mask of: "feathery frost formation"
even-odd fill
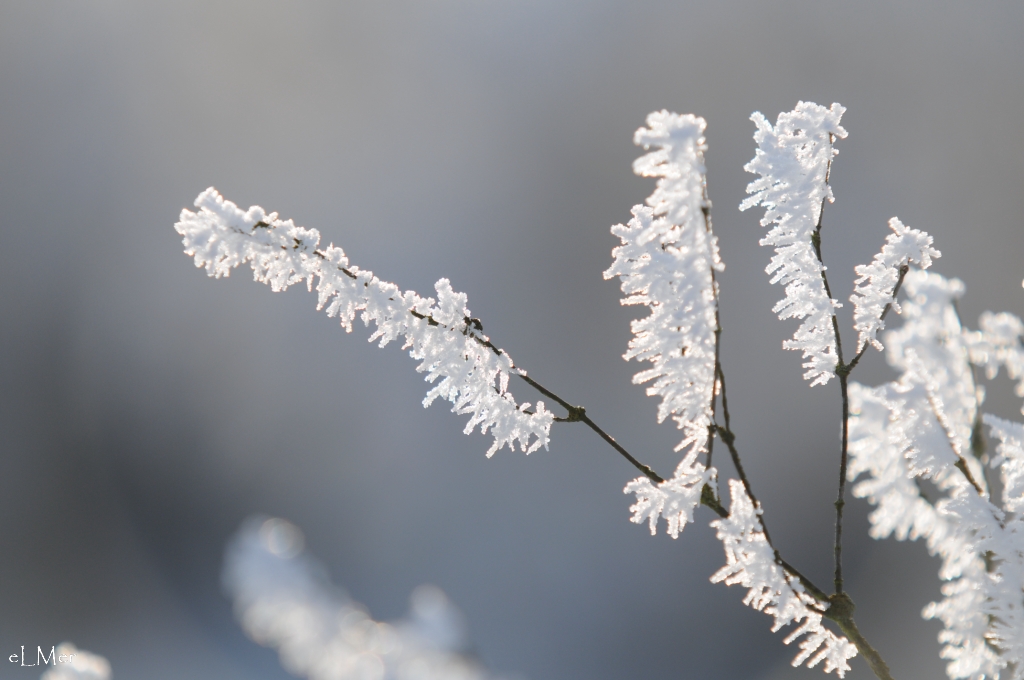
[[[945,626],[939,637],[949,676],[955,679],[1024,678],[1024,504],[1024,427],[986,415],[979,419],[983,390],[974,384],[971,362],[986,366],[993,375],[1001,362],[1013,362],[1013,352],[995,349],[1011,346],[1015,325],[1010,315],[986,315],[987,325],[980,333],[962,330],[954,304],[965,290],[960,281],[913,270],[905,278],[904,326],[886,335],[889,363],[903,374],[897,381],[873,389],[851,384],[850,476],[860,479],[852,491],[877,507],[869,517],[874,538],[924,539],[930,552],[941,558],[942,600],[925,607],[924,617],[940,619]],[[999,504],[989,494],[978,449],[982,418],[999,444],[989,464],[1000,471],[1003,490]],[[937,499],[926,498],[916,480],[929,480],[941,493]]]
[[[668,534],[675,538],[692,519],[705,484],[715,481],[716,469],[705,467],[697,458],[707,447],[713,423],[717,374],[717,292],[714,272],[724,269],[710,224],[703,155],[706,149],[703,118],[660,111],[648,115],[646,128],[638,130],[633,141],[647,149],[656,148],[634,162],[635,173],[659,178],[646,206],[634,206],[630,223],[611,228],[623,243],[613,250],[614,261],[604,277],[620,276],[624,304],[648,305],[651,314],[632,323],[633,337],[624,358],[651,361],[653,367],[635,374],[634,383],[653,381],[646,394],[662,398],[658,413],[659,423],[671,415],[685,435],[677,450],[687,449],[672,478],[658,484],[643,476],[628,483],[624,493],[636,495],[631,522],[647,522],[653,535],[661,517],[666,521]],[[714,583],[741,584],[749,589],[744,603],[775,617],[774,631],[791,623],[798,624],[785,640],[787,644],[800,637],[801,651],[793,666],[823,664],[827,673],[835,669],[841,677],[849,669],[848,660],[857,654],[855,646],[822,626],[822,610],[799,582],[791,579],[777,562],[772,548],[768,544],[758,515],[740,483],[730,482],[732,501],[729,517],[711,522],[724,546],[728,563],[711,578]]]
[[[69,642],[64,642],[57,646],[55,652],[56,658],[71,657],[71,662],[59,662],[52,668],[43,673],[40,680],[111,680],[111,670],[110,665],[104,657],[77,648]]]
[[[1017,382],[1016,393],[1019,397],[1024,397],[1024,324],[1019,317],[1009,313],[1000,313],[984,312],[979,319],[980,331],[968,333],[965,339],[971,359],[971,363],[985,368],[988,379],[995,378],[1001,366],[1005,367],[1008,377]]]
[[[402,292],[397,286],[351,264],[342,249],[331,245],[320,251],[318,230],[302,228],[254,205],[244,212],[210,187],[196,198],[197,213],[184,209],[175,228],[182,235],[186,253],[213,278],[228,276],[232,268],[246,262],[252,266],[255,280],[269,284],[275,292],[304,281],[311,291],[316,281],[318,305],[350,332],[357,313],[365,324],[377,325],[370,338],[381,346],[400,339],[433,387],[427,392],[424,407],[441,397],[453,403],[452,412],[471,415],[464,431],[469,434],[478,426],[485,435],[489,430],[495,441],[487,453],[488,457],[507,444],[514,451],[516,441],[527,454],[548,445],[553,415],[540,400],[532,413],[528,402],[518,405],[508,389],[509,374],[524,373],[515,367],[507,353],[493,348],[466,307],[467,295],[453,291],[447,278],[436,282],[437,300],[421,297],[413,291]]]
[[[792,340],[785,341],[784,348],[803,351],[805,376],[813,385],[828,383],[837,366],[836,340],[832,318],[840,304],[827,293],[822,276],[824,268],[813,245],[824,202],[835,200],[828,182],[832,159],[836,152],[832,145],[835,138],[845,138],[848,133],[838,124],[845,108],[837,103],[828,108],[809,102],[800,102],[793,111],[779,114],[775,127],[758,111],[751,116],[757,127],[754,138],[758,145],[755,157],[744,167],[747,172],[762,175],[747,186],[749,197],[741,203],[740,209],[745,210],[760,204],[766,208],[761,226],[774,225],[760,243],[775,246],[775,254],[766,270],[772,276],[771,282],[784,284],[786,297],[773,307],[780,319],[796,318],[802,321]]]
[[[800,582],[786,573],[778,563],[763,531],[760,520],[761,509],[754,507],[741,482],[730,479],[730,512],[728,517],[711,522],[724,546],[727,564],[712,576],[711,581],[742,585],[749,590],[743,603],[774,618],[773,633],[790,624],[798,624],[783,641],[787,644],[805,635],[799,643],[801,651],[791,664],[795,667],[804,664],[811,668],[824,661],[824,672],[836,671],[840,678],[851,668],[847,662],[857,654],[856,647],[845,638],[836,635],[823,625],[823,614],[817,601],[807,593]]]
[[[636,385],[653,381],[646,394],[662,398],[658,411],[659,423],[671,415],[685,435],[677,450],[693,445],[703,449],[709,436],[715,385],[717,309],[713,271],[723,269],[707,214],[711,207],[705,195],[704,139],[705,119],[662,111],[649,114],[646,128],[639,128],[633,140],[645,149],[657,147],[633,163],[637,175],[658,178],[655,190],[647,200],[649,207],[634,206],[629,224],[612,226],[612,231],[623,243],[612,251],[614,262],[604,273],[605,279],[620,276],[624,305],[647,305],[650,315],[632,322],[633,337],[624,358],[651,362],[653,366],[634,375]]]
[[[702,490],[705,484],[713,481],[717,473],[714,468],[708,469],[697,460],[697,450],[690,450],[677,468],[673,477],[659,484],[655,484],[646,477],[638,477],[625,486],[624,493],[636,495],[636,503],[630,507],[632,514],[631,521],[638,524],[648,521],[651,533],[655,535],[659,518],[663,517],[667,524],[667,531],[672,538],[677,538],[687,523],[692,522],[694,509],[700,504]]]
[[[895,233],[889,234],[881,251],[870,264],[854,267],[858,276],[851,300],[854,306],[854,328],[859,332],[857,352],[869,343],[880,351],[883,347],[876,337],[878,332],[884,328],[883,314],[888,304],[899,314],[900,308],[893,295],[900,278],[901,269],[912,262],[925,269],[931,266],[932,259],[940,257],[940,252],[932,247],[933,238],[925,232],[906,227],[898,218],[894,217],[889,220],[889,227]]]
[[[256,643],[277,649],[283,666],[291,674],[311,680],[484,680],[495,677],[462,653],[466,645],[462,616],[439,589],[423,585],[413,592],[409,617],[391,624],[374,621],[364,608],[328,582],[324,568],[304,552],[302,533],[293,525],[281,519],[250,518],[229,543],[222,579],[244,630]]]
[[[657,486],[643,476],[632,481],[624,490],[637,496],[632,522],[648,521],[654,534],[659,516],[665,517],[669,532],[674,538],[691,519],[704,483],[715,476],[697,460],[697,453],[705,450],[711,433],[716,377],[717,292],[713,272],[723,270],[709,216],[710,206],[705,189],[705,119],[662,111],[648,114],[647,126],[636,131],[633,142],[650,151],[633,163],[637,175],[658,178],[654,192],[647,199],[648,206],[634,205],[628,225],[614,225],[611,230],[623,243],[612,251],[614,261],[603,277],[620,276],[624,305],[646,305],[651,313],[632,322],[633,337],[623,358],[651,362],[652,366],[634,375],[636,385],[653,381],[646,394],[660,397],[658,423],[671,416],[684,435],[676,450],[689,449],[672,478]]]

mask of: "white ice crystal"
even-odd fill
[[[949,279],[935,273],[913,270],[906,275],[903,288],[907,296],[901,305],[902,327],[886,333],[887,360],[889,364],[909,377],[917,377],[917,383],[929,385],[933,410],[937,406],[945,428],[955,450],[960,453],[969,452],[978,412],[984,393],[975,384],[965,340],[967,336],[962,328],[955,304],[965,291],[963,283],[957,279]],[[985,488],[984,475],[980,463],[971,455],[964,455],[964,461],[978,484]]]
[[[730,513],[728,517],[714,520],[711,524],[725,548],[726,565],[711,577],[711,582],[723,582],[729,585],[737,584],[749,589],[743,603],[774,617],[773,632],[789,624],[798,624],[783,641],[788,644],[804,635],[799,645],[801,650],[791,665],[813,667],[824,660],[824,672],[836,671],[840,678],[851,669],[847,661],[856,655],[856,647],[844,637],[838,636],[823,625],[823,608],[803,587],[799,581],[788,574],[777,562],[760,523],[761,508],[755,508],[747,495],[741,482],[730,479]]]
[[[1008,377],[1017,381],[1016,392],[1018,396],[1024,397],[1024,324],[1019,317],[1006,312],[995,314],[991,312],[984,312],[979,319],[980,331],[966,333],[965,339],[972,363],[984,367],[988,378],[995,378],[1001,365],[1005,367]]]
[[[854,325],[859,334],[857,349],[858,353],[868,343],[881,351],[883,347],[876,337],[878,332],[884,328],[884,321],[881,317],[887,305],[891,304],[896,312],[900,311],[898,303],[892,295],[899,280],[901,268],[912,262],[925,269],[931,266],[932,259],[940,257],[940,252],[932,247],[933,238],[925,232],[907,227],[898,219],[894,217],[889,220],[889,226],[893,233],[887,236],[886,243],[870,264],[856,266],[855,271],[858,276],[851,300],[854,306]]]
[[[625,487],[624,494],[635,493],[637,502],[630,508],[633,514],[630,521],[639,524],[647,520],[652,535],[656,534],[658,519],[663,516],[667,524],[667,533],[676,539],[686,524],[693,521],[693,512],[700,503],[702,490],[705,484],[713,481],[715,474],[714,468],[708,469],[697,460],[697,450],[688,453],[677,468],[673,477],[659,484],[655,484],[646,477],[640,477],[633,480]]]
[[[993,457],[990,464],[994,468],[999,470],[1002,484],[1003,504],[1005,511],[1017,514],[1019,520],[1024,513],[1024,425],[986,414],[983,421],[991,428],[991,436],[998,439],[997,456]]]
[[[539,400],[532,412],[529,403],[517,404],[508,388],[509,374],[524,373],[515,367],[507,353],[494,348],[466,307],[466,294],[455,292],[446,278],[436,283],[437,300],[406,291],[350,264],[343,250],[332,245],[319,250],[320,232],[300,227],[254,205],[244,212],[210,187],[196,198],[197,213],[184,209],[175,228],[182,235],[186,253],[212,277],[228,276],[232,268],[247,262],[252,266],[255,280],[268,283],[275,292],[304,281],[311,291],[316,281],[318,305],[350,331],[357,314],[365,324],[377,326],[369,339],[383,346],[398,339],[419,364],[417,368],[433,386],[424,400],[425,407],[439,396],[453,403],[452,412],[471,415],[464,432],[469,433],[477,427],[494,438],[488,457],[507,444],[514,451],[516,441],[527,454],[548,444],[553,415]]]
[[[832,158],[837,153],[833,147],[833,139],[846,137],[846,131],[838,124],[846,108],[836,103],[829,108],[807,102],[800,102],[793,111],[779,114],[774,128],[762,114],[755,112],[751,118],[757,126],[754,138],[758,145],[755,157],[745,167],[746,171],[762,175],[747,186],[749,197],[741,203],[740,209],[745,210],[760,204],[766,208],[761,226],[774,225],[760,243],[775,246],[775,254],[766,270],[772,276],[771,282],[784,284],[786,296],[773,309],[781,319],[794,318],[803,320],[792,340],[785,341],[784,348],[803,351],[805,375],[812,385],[827,383],[837,367],[836,340],[832,320],[839,303],[827,293],[822,276],[824,269],[813,244],[824,202],[834,200],[828,181]]]
[[[632,322],[633,337],[624,358],[651,362],[653,366],[634,375],[634,384],[652,382],[646,394],[661,397],[657,421],[672,417],[685,435],[676,450],[692,446],[704,449],[709,438],[716,379],[717,292],[712,272],[723,270],[708,215],[710,205],[705,193],[704,141],[705,119],[662,111],[649,114],[646,126],[635,133],[635,143],[651,151],[634,162],[634,170],[639,175],[658,178],[655,190],[647,200],[649,207],[634,206],[629,225],[615,225],[611,230],[623,243],[612,251],[614,262],[604,274],[605,279],[620,276],[624,305],[647,305],[650,315]]]
[[[111,680],[111,670],[110,665],[104,657],[77,648],[69,642],[64,642],[56,647],[55,654],[57,661],[54,667],[43,673],[40,680]],[[69,661],[61,662],[60,658],[69,658]]]
[[[614,262],[604,274],[605,279],[620,276],[625,305],[646,305],[651,313],[632,322],[633,337],[623,358],[651,362],[652,366],[635,374],[634,384],[651,383],[646,394],[659,397],[658,422],[671,417],[684,434],[676,450],[688,449],[672,478],[656,485],[643,476],[627,484],[625,493],[636,493],[637,503],[631,508],[634,522],[648,521],[653,535],[660,517],[665,517],[670,535],[676,538],[699,504],[703,485],[716,474],[697,460],[697,453],[705,450],[711,434],[716,378],[717,291],[713,272],[723,270],[709,216],[710,207],[705,188],[705,119],[662,111],[649,114],[646,127],[637,130],[633,142],[649,151],[633,164],[638,175],[658,178],[654,192],[647,199],[648,206],[634,206],[630,223],[611,227],[623,243],[612,251]]]
[[[936,275],[910,271],[904,284],[909,298],[903,305],[904,326],[887,334],[889,364],[903,372],[898,381],[873,389],[851,384],[850,478],[861,477],[853,492],[877,506],[870,516],[872,537],[924,538],[930,552],[941,558],[942,600],[928,605],[924,617],[940,619],[945,626],[939,637],[949,677],[976,680],[995,678],[1024,679],[1024,527],[1020,515],[1024,485],[1024,427],[985,415],[985,421],[1001,444],[990,463],[1001,471],[1003,491],[1001,506],[990,500],[982,468],[972,453],[972,442],[983,392],[975,386],[968,359],[969,338],[980,344],[985,339],[962,329],[953,303],[964,292],[962,283]],[[923,496],[917,478],[928,480],[940,495],[932,500]],[[976,358],[985,353],[975,345],[970,354]]]
[[[305,553],[301,531],[287,521],[275,518],[250,518],[230,543],[225,558],[223,581],[244,630],[255,642],[277,650],[285,670],[309,680],[481,680],[495,677],[463,653],[466,644],[462,616],[438,588],[424,585],[413,592],[409,617],[389,624],[373,620],[363,607],[329,582],[322,566]]]

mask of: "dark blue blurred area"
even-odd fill
[[[294,521],[339,583],[381,619],[401,616],[416,585],[435,583],[465,612],[476,648],[489,667],[534,679],[819,678],[822,671],[789,669],[795,651],[769,630],[772,619],[741,605],[743,591],[707,582],[724,560],[705,509],[677,541],[631,524],[622,488],[635,471],[591,433],[571,424],[555,426],[550,452],[485,454],[489,438],[461,435],[464,418],[419,405],[427,387],[397,346],[376,350],[363,327],[346,336],[303,289],[276,295],[241,270],[226,281],[210,280],[183,255],[173,222],[211,184],[243,207],[257,202],[343,246],[353,263],[426,295],[442,275],[463,292],[491,338],[543,383],[574,402],[662,475],[672,472],[677,431],[655,424],[655,403],[630,378],[641,367],[622,362],[634,310],[620,307],[617,283],[601,280],[616,241],[608,231],[654,188],[631,173],[633,133],[650,110],[665,108],[707,117],[709,185],[726,270],[722,276],[723,359],[738,444],[776,540],[789,560],[822,585],[830,582],[840,403],[836,384],[810,389],[801,379],[800,356],[780,348],[795,327],[770,313],[783,291],[767,282],[758,210],[738,213],[754,151],[752,110],[774,117],[802,99],[848,106],[832,181],[838,201],[825,212],[824,252],[837,298],[848,300],[855,266],[877,253],[892,215],[933,234],[943,255],[934,268],[968,284],[962,311],[972,327],[984,309],[1024,314],[1022,217],[1024,8],[1019,2],[606,2],[423,0],[404,2],[34,2],[0,1],[0,656],[65,640],[109,658],[116,679],[285,679],[275,655],[244,638],[220,589],[219,572],[225,543],[246,516],[259,511]],[[850,502],[846,572],[861,627],[902,678],[943,677],[936,623],[920,620],[920,609],[938,595],[937,565],[920,545],[870,541],[864,501]],[[1010,384],[997,380],[989,389],[989,410],[1020,419]],[[871,385],[890,377],[881,355],[872,352],[854,377]],[[36,679],[39,671],[0,664],[0,678]],[[525,385],[512,385],[519,400],[536,400]],[[871,675],[858,658],[851,678]]]

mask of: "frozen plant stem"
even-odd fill
[[[843,594],[842,555],[842,528],[845,491],[848,462],[849,401],[848,390],[848,376],[856,361],[847,366],[844,362],[840,329],[837,317],[833,312],[831,319],[834,334],[837,359],[836,374],[839,379],[842,401],[842,423],[840,467],[837,499],[834,504],[836,509],[836,521],[834,550],[835,570],[834,583],[836,595]],[[832,300],[832,295],[821,251],[821,233],[825,205],[827,198],[822,200],[818,221],[811,238],[814,251],[821,266],[821,276],[826,295]],[[829,182],[832,158],[830,153],[825,178],[825,185]],[[834,141],[834,137],[830,132],[829,137],[830,148]]]
[[[766,539],[773,550],[777,563],[788,572],[797,578],[810,594],[828,607],[824,612],[824,616],[835,622],[840,629],[856,647],[871,669],[880,680],[893,680],[890,670],[881,656],[870,644],[857,627],[853,615],[855,607],[853,601],[846,593],[838,592],[832,596],[828,595],[789,563],[784,560],[772,542],[767,526],[762,515],[759,519]],[[759,505],[742,465],[735,443],[735,436],[731,429],[731,422],[724,373],[719,362],[717,368],[722,404],[722,411],[725,422],[724,426],[716,426],[717,433],[729,449],[734,466],[748,496],[754,504]],[[708,486],[701,501],[722,517],[728,517],[728,512],[717,501]]]
[[[642,473],[654,483],[660,483],[665,480],[649,466],[640,462],[586,414],[586,409],[582,406],[575,406],[566,400],[545,387],[528,375],[526,371],[521,369],[516,369],[518,376],[533,388],[545,396],[555,401],[567,411],[567,416],[562,418],[555,418],[555,422],[581,422],[585,424]],[[477,342],[486,347],[496,354],[500,356],[504,352],[490,341],[475,334],[473,328],[482,331],[482,324],[479,319],[468,319],[464,332]],[[427,320],[430,325],[443,326],[430,317],[419,314],[414,310],[410,310],[411,314]],[[346,275],[353,276],[348,272],[343,270]]]
[[[524,370],[517,374],[532,387],[544,395],[559,403],[569,414],[564,418],[555,418],[556,422],[581,422],[585,424],[597,434],[642,473],[654,483],[660,483],[665,480],[650,467],[640,462],[612,437],[594,422],[586,413],[586,409],[581,406],[574,406],[546,388],[529,376]],[[500,353],[501,351],[488,342],[488,346]]]

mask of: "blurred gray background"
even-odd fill
[[[726,270],[722,277],[723,359],[739,446],[777,542],[788,559],[825,587],[829,583],[840,404],[837,384],[808,389],[796,353],[780,349],[796,324],[776,320],[769,309],[783,294],[762,272],[772,253],[758,246],[760,210],[738,213],[753,151],[751,111],[773,118],[802,99],[848,106],[833,178],[837,201],[825,214],[824,251],[839,299],[848,300],[855,266],[877,253],[892,215],[932,233],[944,255],[935,268],[968,283],[963,310],[971,326],[985,308],[1023,313],[1023,5],[1018,2],[609,2],[422,0],[415,2],[0,2],[0,574],[0,653],[68,640],[110,658],[116,679],[285,679],[274,654],[242,636],[218,584],[224,542],[250,512],[277,514],[298,524],[335,579],[378,618],[400,617],[416,584],[436,583],[466,612],[479,657],[493,669],[532,678],[812,678],[822,671],[789,669],[795,651],[769,630],[771,618],[742,606],[743,591],[707,582],[724,559],[703,511],[677,542],[630,523],[623,486],[636,472],[591,433],[574,425],[555,426],[551,451],[483,456],[490,439],[460,434],[465,419],[420,403],[427,386],[398,347],[376,350],[363,327],[346,336],[303,289],[276,295],[246,272],[211,281],[184,256],[172,224],[209,184],[243,207],[256,203],[322,232],[361,266],[426,295],[442,275],[464,292],[492,338],[538,379],[575,403],[664,475],[672,472],[677,431],[655,424],[655,402],[629,381],[639,366],[622,362],[634,310],[620,307],[618,284],[601,280],[616,240],[609,232],[654,185],[631,174],[632,134],[650,110],[665,108],[707,117],[709,187]],[[865,502],[850,502],[846,569],[860,624],[902,678],[944,677],[934,623],[920,620],[920,609],[938,595],[937,566],[920,545],[868,540]],[[990,387],[990,411],[1019,419],[1019,401],[1004,378]],[[874,384],[890,377],[881,355],[872,352],[854,378]],[[35,679],[39,671],[3,663],[0,678]],[[870,676],[858,658],[852,678]],[[537,397],[515,383],[520,400]]]

